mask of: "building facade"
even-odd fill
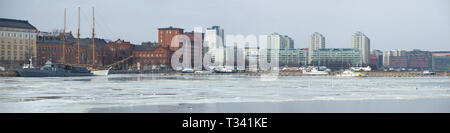
[[[218,26],[212,26],[211,28],[207,28],[206,30],[204,42],[205,50],[205,52],[207,52],[211,53],[211,57],[213,62],[218,66],[223,66],[225,65],[226,55],[225,50],[226,52],[224,33],[224,29],[223,29]]]
[[[361,53],[359,49],[341,48],[325,48],[327,49],[323,49],[315,50],[313,51],[311,65],[318,66],[326,66],[332,69],[348,69],[349,67],[356,66],[362,66]]]
[[[118,40],[111,42],[108,43],[108,47],[111,52],[111,58],[113,62],[116,62],[127,58],[131,56],[132,56],[133,48],[134,45],[133,45],[129,42],[119,39]],[[132,60],[127,60],[120,64],[112,67],[117,70],[127,70],[130,68],[128,67],[132,65]]]
[[[158,70],[167,69],[168,59],[169,53],[169,49],[166,47],[161,47],[161,44],[157,47],[151,43],[144,43],[146,44],[139,45],[135,45],[133,48],[133,53],[132,51],[133,59],[133,67],[138,69],[136,70]]]
[[[191,58],[190,62],[184,62],[189,64],[186,64],[186,66],[188,65],[192,66],[190,68],[197,70],[201,70],[203,69],[202,65],[203,66],[202,62],[204,53],[203,51],[204,51],[203,43],[204,33],[191,31],[193,32],[186,32],[182,34],[185,35],[189,38],[190,42],[190,49],[184,49],[189,51],[184,52],[183,54],[186,54]],[[181,57],[182,59],[183,61],[183,57]],[[198,63],[197,64],[197,65],[194,64]]]
[[[361,52],[361,57],[362,63],[363,65],[367,65],[369,63],[370,53],[370,40],[366,35],[361,32],[357,31],[359,32],[354,33],[352,36],[351,44],[351,48],[355,49],[359,49]]]
[[[308,57],[308,64],[311,64],[311,56],[314,50],[324,49],[325,47],[325,37],[321,34],[317,32],[316,32],[312,34],[311,34],[308,39],[309,46],[308,51],[309,49],[308,54],[309,54]]]
[[[40,32],[38,35],[36,44],[37,56],[35,64],[38,67],[44,66],[44,65],[47,61],[63,63],[72,64],[77,64],[78,62],[78,55],[77,53],[78,49],[76,39],[74,39],[72,33],[70,32],[65,34],[65,41],[64,62],[63,59],[63,43],[62,39],[64,33],[60,32]],[[80,47],[80,58],[82,57],[86,57],[86,53],[87,51],[85,47]]]
[[[294,40],[290,37],[286,35],[281,35],[277,33],[273,33],[267,36],[267,49],[287,49],[294,48]]]
[[[0,18],[0,66],[7,68],[16,68],[21,66],[22,64],[27,63],[30,58],[35,60],[36,56],[36,41],[38,30],[26,20],[18,20],[12,19]]]
[[[185,29],[177,28],[171,26],[167,28],[159,28],[158,31],[158,47],[162,47],[159,49],[164,49],[168,50],[166,56],[163,57],[167,58],[163,60],[164,64],[160,64],[166,67],[168,67],[170,66],[172,54],[176,51],[181,47],[179,43],[171,45],[172,41],[174,41],[179,42],[178,38],[173,38],[178,35],[182,35]]]
[[[450,71],[450,51],[441,51],[437,52],[432,52],[432,70],[439,71]]]
[[[383,51],[383,62],[382,60],[383,64],[384,69],[385,68],[389,68],[390,66],[390,57],[397,56],[406,56],[406,50],[390,50],[388,51]]]
[[[308,51],[301,49],[280,49],[279,54],[279,66],[296,67],[304,66],[307,65],[307,55]]]

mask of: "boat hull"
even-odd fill
[[[95,76],[107,76],[109,72],[110,69],[106,69],[108,70],[91,70],[90,72]]]
[[[19,75],[22,77],[61,77],[78,76],[92,76],[92,74],[90,73],[75,73],[67,71],[55,71],[49,70],[31,69],[21,69],[23,70],[18,70]]]

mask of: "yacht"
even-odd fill
[[[301,72],[303,72],[303,74],[310,75],[327,75],[330,73],[326,70],[317,69],[316,67],[312,67],[312,68],[308,70],[309,69],[305,69]]]
[[[337,74],[338,77],[362,77],[367,76],[366,74],[359,72],[355,72],[351,70],[347,70],[343,71],[341,74]]]

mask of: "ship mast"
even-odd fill
[[[93,64],[91,65],[95,66],[95,22],[94,11],[94,7],[92,7],[93,24],[92,35],[92,48],[93,52],[92,50],[93,56],[93,61],[92,59],[93,63],[92,61]]]
[[[66,23],[66,8],[64,8],[64,28],[62,38],[63,49],[61,50],[63,50],[62,55],[63,53],[62,60],[64,65],[65,63],[65,37]]]
[[[80,48],[79,44],[80,30],[80,7],[78,7],[78,26],[77,41],[77,59],[79,65],[80,63]]]

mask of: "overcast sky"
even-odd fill
[[[313,32],[321,32],[326,38],[326,47],[335,48],[350,48],[351,35],[358,30],[364,33],[371,39],[371,48],[383,50],[396,49],[403,49],[410,50],[416,48],[424,50],[450,50],[450,0],[444,0],[157,0],[125,0],[121,1],[101,0],[0,0],[0,17],[27,20],[41,31],[50,31],[54,29],[63,29],[63,20],[64,8],[67,8],[67,31],[72,31],[76,36],[77,22],[77,7],[81,7],[81,37],[90,37],[92,29],[92,7],[95,7],[96,27],[96,33],[98,37],[113,40],[119,38],[138,44],[144,41],[157,41],[157,28],[172,26],[183,28],[187,31],[192,31],[194,27],[199,26],[206,28],[214,25],[218,25],[225,29],[225,34],[241,34],[245,35],[252,34],[268,34],[276,32],[290,36],[295,40],[295,48],[302,48],[307,47],[308,37]]]

